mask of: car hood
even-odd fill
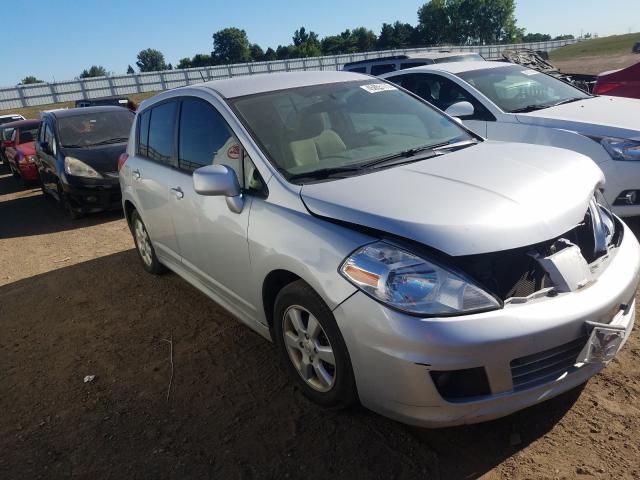
[[[590,199],[596,185],[604,180],[601,170],[586,157],[571,151],[542,146],[486,141],[476,146],[414,163],[338,180],[304,185],[299,193],[311,214],[374,229],[414,240],[453,256],[493,252],[530,245],[556,237],[570,230],[583,220]]]
[[[126,151],[127,143],[118,143],[101,146],[78,148],[62,148],[61,151],[64,156],[69,156],[77,158],[101,173],[110,173],[117,172],[117,165],[119,156]]]
[[[20,144],[17,146],[17,150],[21,151],[24,155],[35,155],[36,153],[35,147],[35,143],[33,140],[32,142],[28,142]]]
[[[532,112],[517,115],[517,119],[521,123],[567,129],[587,134],[619,136],[625,138],[640,138],[640,100],[620,97],[600,96]]]

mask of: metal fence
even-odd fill
[[[444,47],[429,47],[392,50],[319,57],[236,64],[207,67],[92,78],[0,88],[0,110],[51,104],[116,95],[123,96],[139,93],[164,90],[211,80],[261,73],[308,70],[339,70],[346,63],[392,55],[440,51]],[[503,45],[446,47],[451,50],[477,52],[487,59],[499,59],[503,50],[509,48],[528,48],[540,51],[549,51],[579,41],[570,39],[544,42]]]

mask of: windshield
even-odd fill
[[[404,153],[408,156],[418,149],[422,151],[426,147],[475,139],[456,123],[420,101],[390,85],[372,78],[362,81],[325,84],[270,92],[233,99],[229,101],[275,165],[288,179],[331,169],[351,170],[355,173],[384,158]]]
[[[38,126],[26,129],[19,129],[19,140],[20,144],[24,144],[29,142],[33,142],[37,138],[38,130]]]
[[[532,69],[517,65],[509,65],[504,67],[467,71],[456,74],[466,81],[495,103],[498,107],[507,112],[525,112],[549,107],[564,102],[580,99],[592,98],[587,93],[555,78]]]
[[[70,117],[63,117],[58,119],[58,129],[60,142],[62,147],[84,147],[114,143],[127,142],[133,120],[135,114],[125,109],[115,111],[106,111],[75,115]]]

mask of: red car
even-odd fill
[[[5,155],[8,161],[9,167],[15,178],[24,182],[39,181],[38,170],[36,164],[36,158],[35,141],[37,137],[40,120],[23,120],[2,125],[5,132],[11,132],[9,139],[2,141],[5,148]]]
[[[597,95],[603,95],[627,97],[640,99],[640,62],[624,69],[601,73],[597,78],[593,93]]]

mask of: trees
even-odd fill
[[[418,9],[419,27],[418,39],[424,44],[439,45],[448,43],[461,45],[503,43],[516,40],[520,33],[516,25],[514,0],[431,0]]]
[[[79,78],[89,78],[107,76],[108,74],[105,68],[101,66],[93,65],[88,69],[83,70],[79,76]]]
[[[249,41],[245,30],[240,29],[233,27],[229,27],[221,30],[213,34],[213,49],[212,56],[217,62],[225,64],[247,62],[251,60],[251,54]]]
[[[549,41],[552,39],[551,35],[547,34],[537,33],[529,33],[525,35],[523,35],[522,40],[524,42],[540,42]]]
[[[389,49],[406,48],[414,45],[415,28],[410,24],[397,21],[393,24],[383,23],[381,31],[377,41],[377,48],[382,50]]]
[[[126,72],[129,75],[136,73],[135,72],[132,66],[130,65],[129,64]]]
[[[136,64],[141,72],[148,72],[166,70],[168,65],[165,62],[164,55],[156,49],[149,48],[139,52],[137,56],[137,60]]]
[[[295,31],[292,39],[293,41],[293,48],[290,48],[289,55],[293,58],[299,58],[319,56],[321,53],[321,45],[317,34],[313,31],[307,32],[304,26],[299,28],[301,29]]]
[[[44,83],[42,80],[38,79],[34,76],[27,76],[21,80],[20,85],[27,85],[31,84]]]

